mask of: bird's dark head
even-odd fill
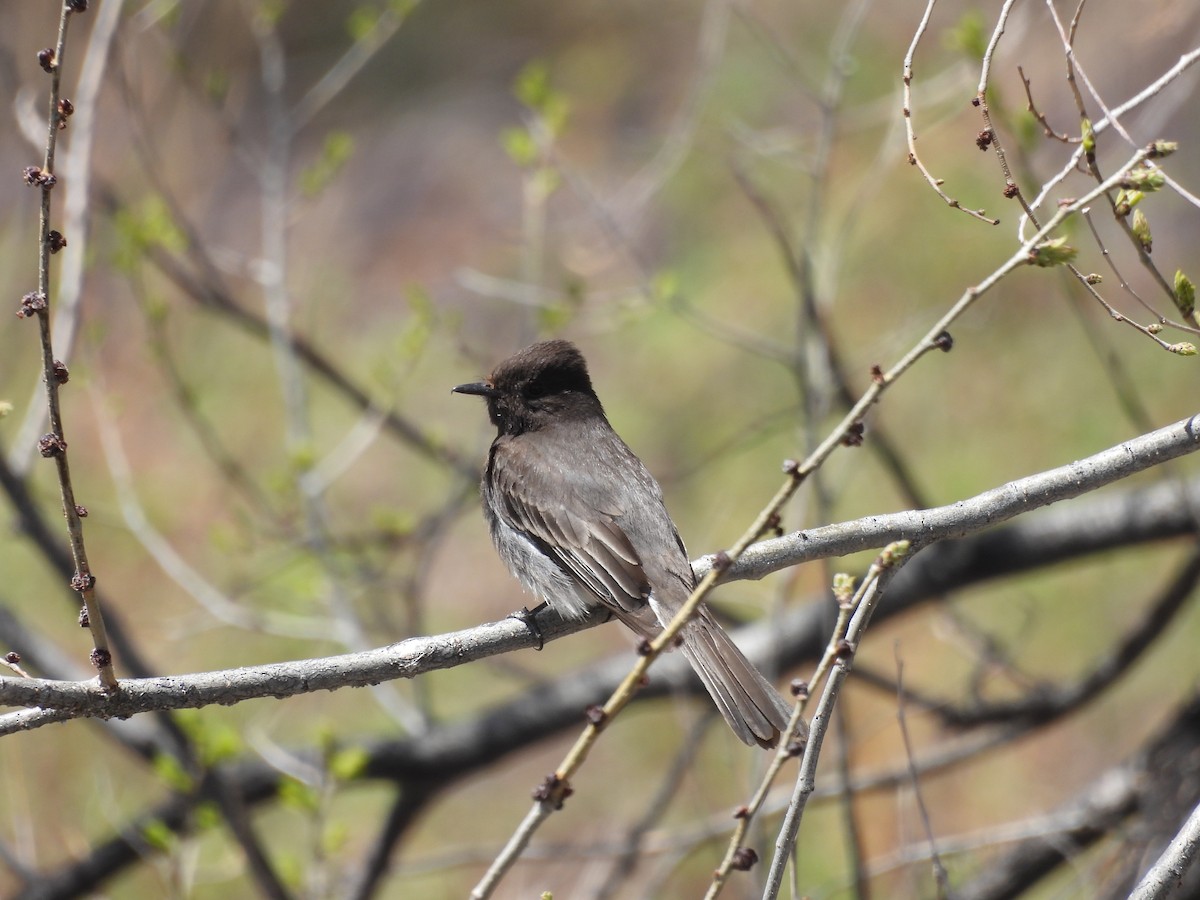
[[[564,340],[552,340],[531,345],[498,365],[486,381],[455,386],[454,392],[483,396],[487,401],[489,417],[500,433],[512,435],[535,430],[559,420],[605,415],[592,387],[583,356],[573,344]]]

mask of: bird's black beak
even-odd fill
[[[462,384],[452,388],[452,392],[464,394],[483,396],[489,398],[496,395],[496,390],[492,385],[486,382],[477,382],[473,383]]]

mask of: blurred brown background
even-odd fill
[[[100,583],[154,672],[182,673],[342,652],[494,620],[527,602],[491,551],[472,490],[491,433],[479,404],[448,394],[533,338],[561,334],[581,344],[612,423],[663,482],[671,510],[694,557],[730,545],[778,486],[780,463],[826,433],[842,411],[818,372],[806,416],[799,351],[813,344],[795,286],[755,199],[766,199],[810,258],[815,297],[857,391],[910,347],[956,299],[1014,252],[1017,216],[994,155],[977,150],[978,41],[992,30],[997,5],[940,4],[917,52],[912,95],[919,152],[953,198],[1002,219],[994,228],[944,206],[906,160],[899,76],[922,4],[525,2],[419,4],[330,100],[273,143],[272,103],[293,111],[354,52],[382,35],[397,7],[340,3],[127,2],[120,10],[99,85],[84,233],[69,231],[54,279],[73,252],[83,259],[78,328],[63,396],[76,490],[88,510],[86,541]],[[943,504],[1091,453],[1194,412],[1195,365],[1110,320],[1061,270],[1026,269],[1005,280],[954,326],[955,351],[926,358],[887,395],[867,423],[895,440],[926,504]],[[974,636],[985,634],[1034,685],[1081,670],[1130,622],[1185,548],[1168,542],[1001,581],[879,624],[859,660],[892,676],[899,653],[908,685],[957,698],[975,673],[1001,697],[1022,687],[1008,669],[991,676]],[[924,781],[938,834],[971,834],[1052,808],[1144,742],[1197,679],[1194,608],[1108,697],[1040,734]],[[294,748],[358,746],[402,734],[416,723],[469,716],[531,684],[630,648],[619,628],[600,628],[544,648],[403,683],[180,716],[214,762],[287,758]],[[17,896],[23,870],[55,873],[180,786],[92,724],[73,722],[3,739],[0,891]],[[537,854],[509,876],[501,896],[592,896],[627,828],[643,814],[703,704],[660,700],[636,708],[606,735],[567,806],[539,835]],[[407,831],[377,897],[464,897],[575,735],[569,730],[450,787]],[[0,272],[12,310],[35,284],[37,193],[21,182],[21,168],[40,162],[47,80],[34,55],[53,42],[57,6],[8,0],[0,43],[0,85],[11,103],[0,141]],[[305,896],[346,896],[392,796],[383,784],[339,782],[327,776],[253,814],[283,878]],[[655,830],[656,845],[618,895],[698,897],[719,857],[728,811],[746,800],[759,759],[713,727]],[[1079,134],[1058,34],[1042,5],[1016,9],[993,62],[990,107],[1025,195],[1065,165],[1072,148],[1045,138],[1028,113],[1017,64],[1056,130]],[[1112,106],[1145,88],[1199,42],[1195,3],[1094,1],[1081,17],[1075,53],[1098,93]],[[96,890],[120,897],[258,896],[239,849],[220,826],[198,823],[185,835],[147,836],[143,860]],[[213,288],[261,321],[272,285],[283,284],[292,328],[379,405],[418,427],[432,451],[376,426],[337,389],[302,365],[305,415],[289,422],[271,344],[189,285]],[[89,674],[71,592],[14,524],[0,543],[0,600]],[[51,467],[22,450],[21,423],[42,403],[35,325],[10,317],[0,329],[0,444],[57,528],[57,489]],[[788,530],[909,506],[871,450],[841,450],[785,516]],[[1122,122],[1139,144],[1161,137],[1181,142],[1166,171],[1193,194],[1200,191],[1195,67]],[[849,896],[841,813],[831,803],[811,808],[801,836],[801,890],[813,896]],[[902,762],[893,696],[863,686],[847,696],[850,760],[864,772]],[[825,599],[831,568],[814,565],[720,591],[720,604],[739,619]],[[1159,268],[1197,275],[1198,207],[1170,190],[1144,200]],[[864,856],[879,863],[923,840],[908,786],[859,801]],[[110,0],[72,19],[62,92],[75,97],[84,67],[103,55],[93,34]],[[1094,219],[1126,278],[1163,313],[1171,312],[1100,201]],[[1063,229],[1121,311],[1152,321],[1118,286],[1082,221]],[[1105,862],[1088,857],[1038,896],[1086,896],[1104,882]],[[881,896],[934,896],[927,865],[879,876]],[[262,80],[264,48],[281,52],[286,80],[274,100]],[[1133,153],[1110,129],[1097,151],[1107,174]],[[954,858],[960,879],[983,867],[994,847]],[[936,746],[941,730],[912,713],[918,747]],[[53,196],[58,217],[80,182],[64,175]],[[1075,172],[1043,208],[1092,184]],[[77,145],[77,120],[60,135],[60,168]],[[167,573],[154,534],[189,568]],[[265,201],[273,174],[284,178],[284,208]],[[752,876],[740,876],[726,896],[758,896]],[[718,837],[697,842],[694,825],[713,821]],[[756,846],[768,856],[775,818]],[[869,557],[834,563],[857,573]]]

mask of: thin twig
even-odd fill
[[[1149,85],[1121,104],[1109,110],[1112,116],[1119,116],[1140,106],[1156,96],[1181,76],[1200,60],[1200,47],[1180,56],[1175,64]],[[1075,151],[1064,167],[1055,175],[1043,183],[1037,195],[1031,202],[1031,206],[1035,209],[1039,208],[1049,194],[1071,174],[1083,158],[1084,152],[1081,145]],[[1093,132],[1098,135],[1111,126],[1110,120],[1106,117],[1092,123]],[[1024,234],[1029,220],[1023,216],[1018,225],[1018,237]]]
[[[958,200],[949,196],[941,187],[944,181],[933,176],[921,160],[916,150],[916,135],[912,124],[913,112],[911,90],[913,75],[913,60],[916,49],[928,25],[936,0],[928,0],[927,6],[904,58],[902,115],[904,119],[908,144],[908,160],[911,165],[916,166],[926,180],[944,202],[952,208],[961,210],[971,216],[992,225],[999,225],[999,220],[988,217],[983,210],[973,210],[963,206]]]
[[[805,808],[815,789],[817,764],[835,705],[851,669],[854,654],[864,637],[871,618],[890,582],[915,550],[907,541],[888,546],[877,558],[864,578],[852,601],[850,619],[841,635],[836,637],[834,660],[811,721],[808,741],[804,751],[792,796],[778,834],[762,900],[774,900],[781,889],[785,870],[793,852]]]
[[[62,230],[69,240],[63,251],[51,331],[55,335],[57,359],[70,363],[81,310],[85,264],[89,247],[90,186],[93,177],[92,148],[95,136],[97,98],[102,85],[114,36],[121,17],[124,0],[109,0],[98,7],[72,102],[74,111],[68,120],[70,140],[62,159],[61,174],[67,193],[63,206],[64,224]],[[30,404],[13,440],[8,465],[23,477],[29,471],[46,419],[46,409],[34,400]],[[44,389],[40,385],[34,387],[34,397]]]
[[[1196,805],[1167,848],[1130,894],[1128,900],[1161,900],[1172,895],[1187,871],[1193,866],[1200,851],[1200,805]]]
[[[1032,93],[1031,81],[1026,75],[1022,66],[1018,65],[1017,69],[1024,86],[1027,100],[1027,109],[1042,126],[1045,136],[1066,144],[1079,144],[1083,138],[1065,133],[1060,134],[1053,129],[1046,117],[1036,106]]]
[[[948,874],[939,855],[930,817],[921,791],[920,778],[916,767],[912,744],[907,725],[905,701],[903,686],[903,664],[898,644],[894,648],[897,673],[897,720],[903,744],[912,787],[929,847],[938,897],[943,898],[948,897],[949,887]]]
[[[63,508],[75,571],[71,585],[82,597],[81,624],[87,624],[93,640],[92,663],[98,671],[101,685],[108,691],[116,690],[117,681],[102,612],[95,590],[96,580],[88,560],[83,534],[82,517],[87,512],[76,501],[68,458],[68,446],[59,397],[60,388],[69,378],[66,366],[57,360],[52,346],[50,309],[51,191],[55,183],[55,154],[60,124],[66,117],[59,104],[62,67],[64,60],[68,24],[73,14],[72,4],[64,2],[60,17],[58,34],[50,75],[51,79],[46,147],[40,173],[31,179],[41,190],[38,250],[38,292],[32,307],[38,320],[42,357],[42,370],[51,431],[38,441],[39,450],[43,456],[53,458],[56,466]]]

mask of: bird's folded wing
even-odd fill
[[[544,482],[544,467],[510,465],[494,470],[493,488],[507,513],[511,525],[524,533],[541,546],[602,603],[617,612],[633,612],[644,608],[650,587],[636,550],[613,516],[616,511],[598,509],[581,498],[579,494]]]

